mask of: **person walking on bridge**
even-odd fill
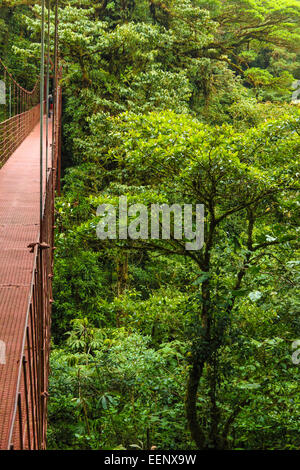
[[[48,113],[48,117],[51,118],[51,116],[53,108],[53,95],[51,94],[49,94],[48,99],[48,108],[49,112]]]

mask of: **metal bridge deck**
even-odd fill
[[[40,190],[39,176],[40,144],[40,125],[38,124],[0,170],[0,339],[3,351],[3,341],[5,345],[5,364],[1,364],[1,353],[0,357],[0,449],[4,449],[8,441],[9,428],[14,411],[20,359],[22,353],[23,341],[34,262],[34,254],[27,248],[28,244],[37,242],[39,237],[39,212]],[[51,142],[51,126],[49,121],[49,145]]]

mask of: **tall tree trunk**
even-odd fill
[[[117,264],[117,296],[120,297],[124,292],[127,286],[128,274],[128,254],[126,253],[121,255],[120,259],[118,259]],[[121,318],[123,314],[123,311],[119,310],[117,312],[116,324],[117,328],[121,326]]]
[[[202,430],[197,417],[197,395],[199,383],[201,376],[203,372],[204,362],[198,364],[194,362],[190,370],[187,385],[187,389],[185,402],[186,414],[188,425],[192,438],[196,444],[198,449],[203,449],[205,445],[205,436]]]

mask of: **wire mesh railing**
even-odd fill
[[[38,104],[29,110],[22,113],[14,116],[0,123],[0,168],[16,150],[33,129],[39,121],[40,115],[40,105]]]
[[[38,104],[39,100],[39,81],[36,82],[32,90],[30,91],[26,89],[17,82],[0,57],[0,122],[7,120],[16,115],[21,114]]]
[[[39,120],[39,82],[37,81],[33,89],[30,92],[20,85],[14,78],[0,57],[0,169],[32,130]]]
[[[56,113],[54,121],[54,127],[53,156],[52,167],[48,170],[43,207],[42,232],[39,241],[28,246],[33,250],[35,258],[24,332],[22,350],[19,365],[19,373],[14,402],[14,411],[9,430],[8,449],[25,450],[42,450],[46,448],[48,385],[50,343],[52,293],[54,228],[54,197],[58,180],[60,160],[60,134],[61,112],[61,90],[59,86],[56,93]]]

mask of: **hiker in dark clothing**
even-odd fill
[[[48,117],[51,118],[51,114],[53,107],[53,95],[51,94],[49,94],[48,99],[48,111],[49,109]]]

